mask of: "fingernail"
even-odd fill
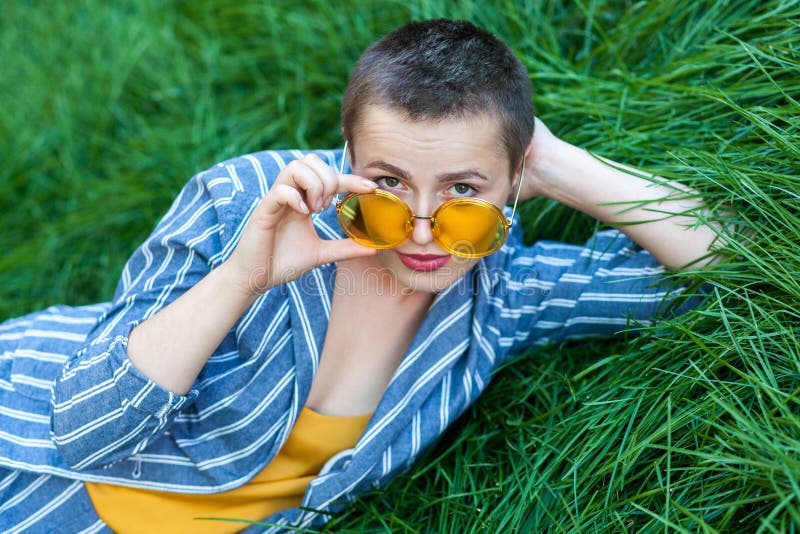
[[[320,211],[322,210],[323,201],[322,199],[318,199],[315,203],[315,211],[319,212]]]
[[[301,212],[307,215],[308,215],[309,211],[309,210],[306,204],[302,202],[301,202],[299,207],[300,207]]]
[[[375,181],[364,179],[360,180],[364,186],[367,187],[374,189],[378,187],[378,185]]]

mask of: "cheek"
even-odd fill
[[[465,275],[468,270],[478,263],[479,259],[475,258],[459,258],[453,257],[449,263],[452,264],[451,268],[453,272],[454,278],[459,278]],[[454,262],[453,260],[458,260]]]
[[[378,253],[374,257],[376,264],[379,269],[391,271],[393,274],[406,269],[405,267],[396,255],[393,249],[388,249],[384,250],[378,250]]]

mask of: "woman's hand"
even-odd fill
[[[525,155],[525,172],[519,200],[524,200],[538,196],[545,195],[552,174],[547,171],[549,165],[552,165],[553,159],[559,157],[555,154],[564,142],[554,135],[538,117],[535,120],[534,133]]]
[[[274,286],[296,279],[309,270],[326,263],[376,254],[375,250],[364,247],[349,239],[323,240],[318,237],[313,226],[311,211],[320,211],[330,206],[335,194],[348,192],[365,193],[373,191],[377,186],[374,182],[354,175],[337,174],[317,156],[312,154],[289,163],[278,176],[275,183],[253,212],[234,251],[226,263],[235,276],[238,285],[250,293],[260,294]]]
[[[348,239],[324,241],[319,238],[314,229],[310,212],[330,205],[335,193],[349,191],[366,193],[375,189],[375,183],[353,175],[337,175],[318,157],[311,155],[285,166],[268,193],[255,207],[231,256],[222,264],[211,270],[200,280],[173,301],[133,328],[128,337],[127,356],[136,368],[163,388],[179,395],[187,394],[210,357],[246,310],[250,308],[259,295],[275,285],[298,278],[303,273],[321,264],[343,259],[376,254],[375,250],[363,247]]]

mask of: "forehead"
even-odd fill
[[[400,113],[384,106],[368,106],[361,115],[361,119],[353,134],[356,167],[363,167],[376,160],[384,161],[400,167],[415,175],[425,176],[441,172],[459,172],[472,168],[492,178],[506,178],[508,171],[507,157],[499,136],[499,121],[486,114],[475,114],[464,117],[435,120],[414,121],[407,118]]]

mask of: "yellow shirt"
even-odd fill
[[[243,486],[229,491],[213,494],[181,494],[94,483],[84,483],[99,517],[115,532],[223,533],[236,532],[250,525],[241,522],[202,520],[194,519],[200,517],[231,518],[259,521],[277,511],[298,506],[308,484],[319,472],[327,460],[336,453],[353,446],[366,427],[371,414],[356,416],[332,416],[320,414],[304,406],[285,444],[268,466],[252,480]]]

